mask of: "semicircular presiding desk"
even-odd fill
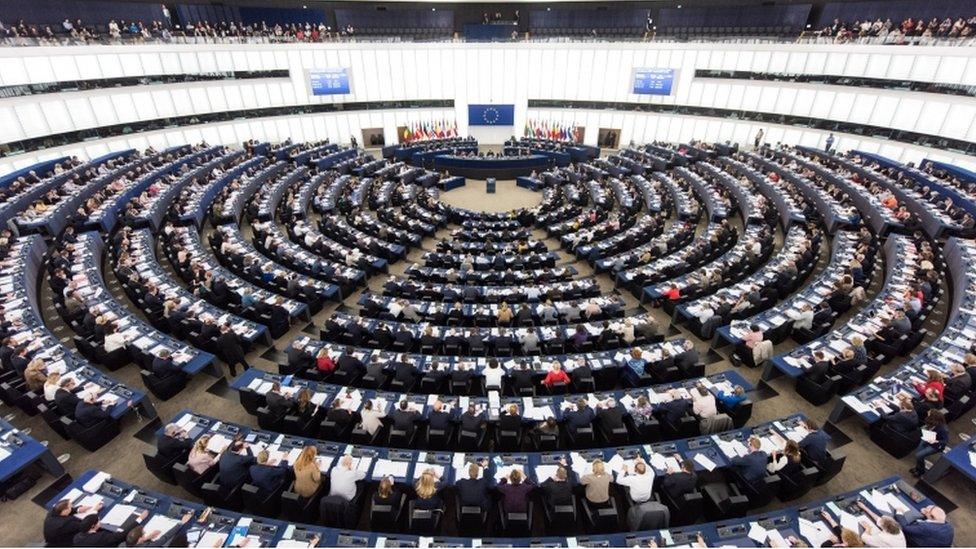
[[[456,175],[480,179],[494,178],[503,179],[512,179],[535,172],[541,172],[549,168],[552,160],[549,156],[538,154],[514,157],[501,156],[493,157],[467,157],[444,154],[433,157],[433,169],[440,172],[446,170],[452,175]]]

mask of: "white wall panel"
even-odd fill
[[[99,68],[100,78],[119,78],[125,76],[118,54],[97,55],[97,63]]]
[[[12,107],[0,108],[0,139],[6,142],[18,140],[25,138],[26,136],[15,111]]]
[[[41,58],[39,59],[33,59],[26,65],[29,82],[52,82],[58,80],[54,71],[48,58]]]
[[[976,84],[976,56],[964,48],[721,44],[443,44],[347,44],[231,46],[227,45],[97,47],[0,49],[0,83],[59,79],[102,78],[126,75],[289,68],[292,78],[280,82],[248,81],[177,85],[170,89],[105,89],[48,98],[39,95],[31,99],[42,104],[40,120],[31,121],[34,132],[45,126],[63,128],[69,119],[76,129],[118,121],[309,103],[422,99],[454,99],[456,108],[445,118],[457,120],[463,134],[468,102],[516,103],[515,133],[519,133],[528,115],[528,99],[559,98],[587,101],[622,101],[753,110],[836,119],[970,139],[976,100],[963,97],[862,88],[828,87],[780,82],[697,81],[693,76],[695,68],[838,74]],[[353,92],[347,96],[311,98],[307,92],[306,68],[338,66],[349,68]],[[679,68],[675,91],[670,97],[633,95],[630,88],[633,68],[642,66]],[[638,139],[645,133],[687,136],[700,128],[708,135],[743,131],[741,122],[730,127],[664,122],[637,121],[621,119],[627,133]],[[344,119],[321,131],[344,140],[361,124]],[[6,136],[26,134],[19,116],[6,116],[17,120],[14,130],[3,129]],[[16,111],[24,98],[0,99],[0,113],[7,104]],[[386,117],[369,122],[392,132]],[[807,139],[807,132],[783,134]]]
[[[958,139],[966,139],[968,130],[972,127],[976,126],[976,106],[964,105],[955,104],[957,105],[950,105],[941,132],[942,135]]]
[[[22,58],[16,57],[0,57],[0,81],[5,85],[12,85],[30,83],[31,81]]]
[[[39,136],[51,133],[50,129],[42,112],[39,106],[35,104],[20,104],[15,109],[16,114],[22,128],[27,136]]]
[[[76,62],[74,57],[69,55],[64,55],[60,56],[52,56],[50,59],[54,77],[56,81],[73,81],[81,79]]]

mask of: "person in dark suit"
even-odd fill
[[[394,343],[405,350],[409,350],[413,348],[414,344],[414,335],[407,329],[405,325],[401,324],[394,336]]]
[[[847,348],[842,353],[840,357],[830,366],[830,374],[840,376],[845,379],[854,382],[859,381],[856,370],[858,363],[855,357],[854,352],[851,348]]]
[[[963,364],[956,363],[950,366],[949,376],[945,381],[944,393],[945,399],[954,402],[958,400],[967,393],[973,387],[973,381],[971,376]]]
[[[343,377],[350,382],[360,377],[366,369],[360,359],[353,355],[351,348],[346,348],[337,361],[337,366],[336,373]]]
[[[81,531],[75,534],[70,545],[78,547],[117,547],[126,539],[130,531],[149,516],[149,510],[143,510],[139,515],[138,521],[134,515],[125,520],[118,531],[111,531],[100,528],[100,524],[97,514],[90,515],[81,520]]]
[[[525,389],[534,389],[535,385],[534,380],[534,371],[530,368],[528,363],[522,360],[517,368],[512,370],[509,375],[512,377],[512,385],[518,395]]]
[[[681,502],[685,496],[697,490],[697,477],[693,460],[681,460],[681,468],[677,469],[669,468],[662,482],[662,488],[671,498],[674,502]]]
[[[804,423],[805,428],[810,432],[799,441],[799,446],[802,452],[811,460],[816,463],[820,463],[827,458],[827,446],[830,440],[830,436],[821,430],[813,420],[805,418]]]
[[[584,398],[577,401],[575,409],[567,411],[564,416],[568,432],[575,435],[578,429],[592,426],[592,423],[595,418],[595,413]]]
[[[423,382],[432,385],[434,389],[440,389],[449,375],[449,372],[440,367],[439,363],[433,361],[429,366],[428,370],[423,374]]]
[[[473,432],[477,433],[484,427],[485,423],[483,415],[478,413],[474,404],[469,404],[468,408],[460,417],[460,425],[462,431]]]
[[[252,484],[265,492],[272,493],[276,491],[286,480],[288,469],[281,466],[274,466],[269,464],[269,454],[267,450],[261,450],[256,458],[256,463],[250,466],[248,470]]]
[[[382,349],[388,349],[395,339],[390,329],[385,323],[381,323],[373,331],[373,337],[377,342],[377,348]]]
[[[513,402],[500,412],[498,420],[498,428],[502,431],[513,431],[517,433],[521,433],[522,423],[522,417],[519,413],[519,406]]]
[[[203,341],[217,341],[220,336],[220,329],[212,318],[206,318],[200,328],[200,336]],[[182,311],[175,311],[171,314],[182,314]]]
[[[220,350],[222,357],[229,367],[231,376],[237,376],[237,365],[240,364],[246,372],[251,366],[246,362],[245,353],[239,338],[231,329],[230,324],[224,324],[220,329],[220,335],[217,340],[217,345]]]
[[[825,357],[824,353],[820,350],[813,351],[813,361],[809,368],[804,372],[804,376],[814,383],[821,384],[825,381],[830,369],[830,362]]]
[[[336,424],[337,431],[341,433],[344,432],[351,425],[355,418],[352,412],[342,407],[343,399],[337,396],[332,402],[329,410],[326,415],[326,419]]]
[[[269,410],[275,417],[281,417],[287,414],[292,409],[293,404],[282,392],[281,387],[279,382],[273,382],[271,388],[266,395],[266,403]]]
[[[398,359],[393,365],[393,371],[394,379],[408,388],[411,388],[416,378],[416,369],[405,354],[401,354]]]
[[[681,420],[693,407],[693,402],[689,399],[681,398],[677,391],[672,389],[668,393],[671,400],[661,403],[656,409],[661,418],[673,425],[679,424]]]
[[[76,513],[89,511],[89,507],[72,507],[69,499],[64,499],[55,504],[45,517],[43,524],[43,534],[45,543],[51,547],[71,547],[74,536],[82,531],[82,520],[76,517]],[[102,503],[100,502],[94,510],[97,511],[101,509]]]
[[[446,333],[443,341],[445,349],[453,348],[460,349],[464,349],[466,344],[466,340],[461,334],[461,333],[454,329],[449,329]]]
[[[468,468],[468,477],[458,480],[455,484],[455,489],[457,496],[458,504],[462,506],[478,506],[484,511],[488,511],[491,505],[490,491],[494,484],[493,466],[487,459],[477,463],[469,463]]]
[[[80,399],[75,395],[74,391],[76,384],[73,378],[63,378],[60,383],[59,388],[55,394],[55,404],[62,415],[73,417],[79,403]]]
[[[213,297],[217,302],[217,305],[223,307],[230,303],[230,291],[229,287],[222,277],[214,277],[211,284],[211,293]]]
[[[423,348],[428,348],[436,350],[441,346],[441,339],[436,335],[435,335],[431,326],[427,326],[424,330],[420,339],[420,346]]]
[[[617,403],[615,399],[611,397],[597,406],[596,418],[600,423],[605,431],[609,433],[614,430],[624,426],[623,420],[624,416],[624,411]]]
[[[251,451],[244,443],[242,439],[238,436],[233,440],[229,446],[220,456],[218,460],[218,472],[217,479],[219,484],[228,489],[242,484],[248,480],[249,472],[248,467],[257,462]]]
[[[365,369],[364,375],[361,381],[361,386],[368,388],[377,389],[381,387],[385,384],[387,379],[386,370],[386,364],[380,360],[379,356],[374,354]]]
[[[755,436],[751,436],[748,441],[748,448],[749,452],[744,456],[738,456],[730,460],[730,467],[741,475],[746,482],[753,486],[758,486],[765,476],[769,456],[765,451],[761,450],[761,440]]]
[[[158,290],[155,286],[150,286],[148,290],[143,297],[146,311],[157,312],[162,309],[162,300]]]
[[[884,425],[895,431],[906,434],[914,432],[918,428],[919,422],[918,416],[914,408],[911,399],[904,395],[900,395],[899,402],[899,409],[893,413],[888,413],[884,408],[879,405],[878,412],[884,422]]]
[[[294,372],[301,372],[312,367],[313,362],[313,358],[304,351],[304,346],[301,339],[296,339],[292,344],[287,347],[286,354],[288,363],[289,371]]]
[[[30,362],[30,359],[27,355],[28,351],[26,345],[16,350],[11,358],[11,364],[15,371],[22,376],[27,367]]]
[[[169,424],[164,428],[164,432],[159,438],[157,442],[157,456],[166,461],[172,461],[189,452],[193,445],[193,441],[188,439],[185,432],[175,424]]]
[[[288,311],[284,306],[285,301],[284,298],[279,296],[269,308],[270,316],[270,322],[271,326],[280,326],[286,328],[289,326],[290,320],[290,315]]]
[[[674,357],[674,365],[682,371],[687,371],[695,366],[699,360],[699,355],[698,351],[691,340],[686,340],[683,345],[683,351]]]
[[[75,420],[83,427],[91,427],[103,421],[111,418],[110,413],[104,409],[97,401],[97,398],[93,393],[88,393],[84,400],[78,402],[74,413]]]
[[[574,505],[573,489],[576,483],[576,474],[567,468],[567,461],[563,459],[553,476],[547,479],[540,484],[540,488],[544,496],[543,502],[551,509],[556,506]]]
[[[444,411],[444,402],[438,399],[433,403],[431,411],[428,416],[428,425],[430,430],[436,430],[447,431],[450,427],[451,416],[448,412]]]
[[[406,432],[408,440],[412,436],[416,428],[416,422],[421,415],[416,411],[409,409],[409,402],[405,399],[399,402],[398,408],[392,411],[390,415],[390,419],[394,430],[402,431]]]
[[[175,364],[171,357],[171,351],[167,349],[162,349],[157,356],[153,359],[152,366],[152,371],[155,376],[160,379],[165,379],[182,374],[182,369],[179,365]]]
[[[470,388],[471,380],[473,376],[473,372],[462,362],[457,364],[455,370],[452,371],[450,375],[452,384],[465,384],[466,387]]]

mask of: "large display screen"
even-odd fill
[[[321,95],[350,94],[350,89],[349,76],[346,68],[330,68],[326,69],[309,69],[309,78],[312,95]]]
[[[670,95],[675,77],[675,69],[669,68],[637,68],[634,72],[633,94]]]

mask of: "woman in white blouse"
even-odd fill
[[[197,474],[202,474],[215,464],[216,460],[215,456],[206,448],[210,440],[210,435],[204,435],[197,440],[190,452],[188,457],[187,466]]]
[[[490,359],[488,365],[483,374],[485,378],[485,385],[488,390],[502,390],[502,380],[505,373],[504,369],[500,367],[496,359]]]
[[[60,374],[56,372],[53,372],[48,375],[43,388],[45,401],[53,402],[55,398],[56,393],[59,388],[61,378]]]
[[[693,410],[694,414],[703,419],[714,417],[717,413],[716,402],[714,396],[703,385],[699,385],[690,391],[693,402]]]
[[[622,340],[628,345],[632,344],[635,339],[635,330],[632,322],[630,319],[626,319],[623,324],[620,328],[619,333]]]
[[[386,413],[376,409],[371,400],[366,400],[360,413],[361,419],[361,427],[371,436],[375,434],[378,429],[382,426],[381,419],[386,417]]]

